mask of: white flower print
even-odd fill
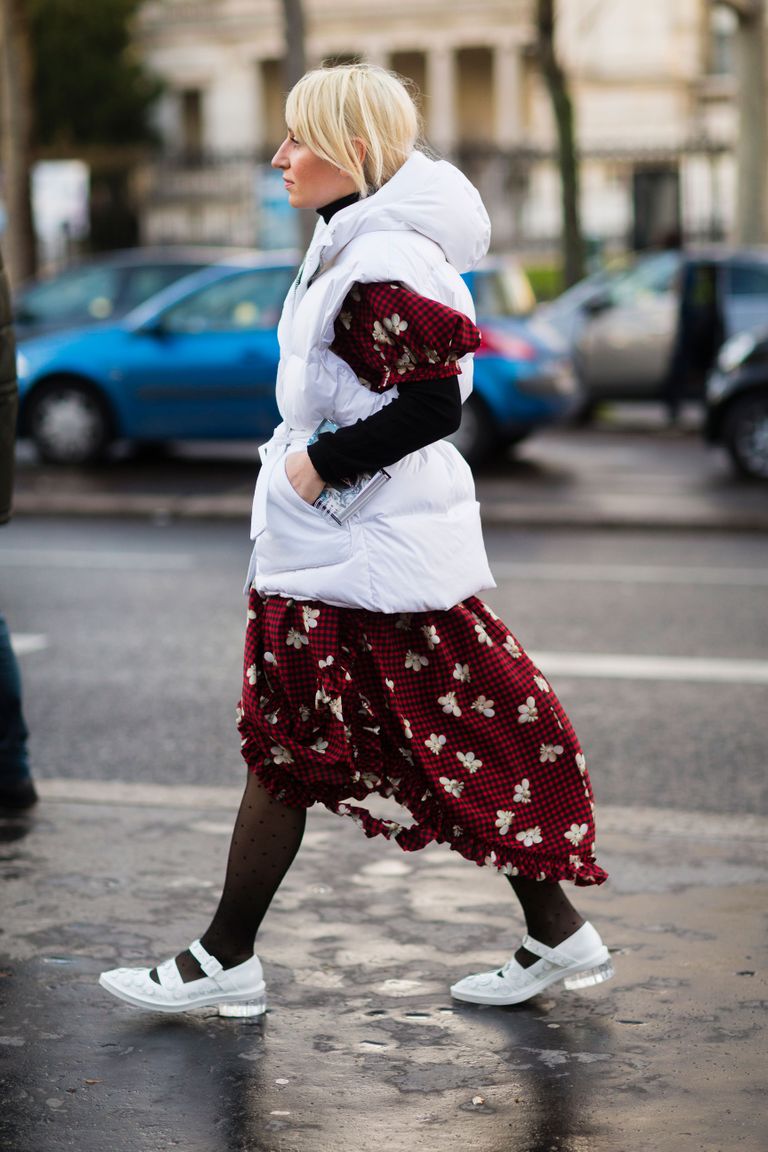
[[[584,775],[586,771],[586,760],[585,756],[581,753],[577,753],[575,757],[576,765],[580,773]]]
[[[351,326],[352,320],[352,313],[346,311],[342,311],[339,315],[339,319],[346,330],[349,331]]]
[[[398,750],[402,756],[406,759],[409,764],[413,764],[413,754],[411,750],[401,746]]]
[[[403,726],[404,733],[407,739],[412,739],[413,735],[411,725],[409,720],[401,716],[400,719]]]
[[[246,675],[250,685],[256,684],[259,675],[256,663],[250,665],[247,671]]]
[[[497,857],[495,852],[491,851],[488,856],[485,857],[484,861],[484,865],[490,867],[497,867]]]
[[[439,697],[438,702],[442,707],[443,712],[447,714],[451,714],[458,717],[462,714],[459,706],[456,700],[456,693],[450,690],[446,695]]]
[[[319,609],[312,608],[305,604],[302,608],[303,621],[305,630],[308,631],[313,628],[317,627],[317,621],[320,614]]]
[[[396,312],[391,317],[385,318],[383,323],[386,330],[396,335],[402,334],[408,327],[408,323],[400,317]]]
[[[289,764],[293,763],[293,758],[291,753],[285,748],[279,745],[275,745],[270,749],[274,763],[278,765],[283,764]]]
[[[565,838],[569,840],[575,848],[579,845],[588,831],[588,826],[585,822],[580,825],[573,823],[569,830],[564,833]]]
[[[521,831],[516,834],[516,839],[521,842],[526,847],[530,847],[535,844],[541,843],[542,839],[541,830],[539,826],[538,826]]]
[[[386,830],[385,834],[389,839],[396,837],[402,829],[403,826],[392,820],[387,820],[383,821],[383,825]]]
[[[534,676],[534,681],[541,691],[546,692],[550,692],[550,687],[547,681],[539,674]]]
[[[504,643],[504,647],[513,658],[517,659],[522,656],[522,651],[512,635],[511,634],[506,637]]]
[[[509,876],[519,876],[519,869],[511,864],[512,863],[508,863],[503,865],[499,870],[501,874]]]
[[[463,767],[473,774],[474,774],[482,767],[483,763],[471,750],[466,753],[458,752],[455,754]]]
[[[570,854],[569,857],[569,861],[575,870],[583,867],[584,863],[578,855]]]
[[[409,348],[405,347],[401,356],[397,359],[396,364],[398,374],[402,375],[407,372],[411,372],[415,369],[416,362],[415,358]]]
[[[265,714],[265,718],[267,722],[273,725],[277,723],[278,717],[277,712],[273,712],[271,713]]]
[[[330,666],[334,663],[334,659],[333,655],[329,655],[324,659],[322,658],[318,660],[318,664],[321,669],[325,669],[325,668]]]
[[[497,614],[485,603],[483,601],[483,606],[484,610],[492,620],[499,622],[499,618]]]
[[[320,753],[325,753],[328,746],[328,741],[320,737],[318,737],[315,742],[310,745],[310,748]]]
[[[456,838],[460,838],[463,834],[463,830],[462,826],[458,825],[454,825],[452,828],[452,835]]]
[[[428,363],[433,364],[437,363],[439,360],[439,354],[436,349],[425,346],[424,345],[423,350]]]
[[[311,715],[311,711],[309,707],[305,704],[301,704],[299,707],[299,713],[300,719],[304,722],[308,721]]]
[[[238,705],[235,712],[236,720],[236,725],[240,726],[242,723],[244,715],[244,711],[242,707]]]
[[[463,683],[469,682],[471,678],[468,664],[463,664],[456,662],[453,672],[453,678]]]
[[[385,684],[389,691],[392,692],[394,691],[394,681],[391,679],[385,677]]]
[[[430,651],[433,651],[440,642],[440,638],[434,625],[423,625],[421,630],[425,637],[427,645]]]
[[[377,319],[373,326],[372,334],[374,342],[378,343],[391,345],[393,342],[383,326]]]
[[[329,700],[329,709],[336,719],[343,722],[343,718],[342,701],[340,696],[338,696]]]
[[[270,651],[265,651],[264,656],[264,662],[269,664],[273,664],[277,667],[277,660],[274,654]]]
[[[369,652],[372,651],[372,646],[365,633],[363,633],[360,643],[360,650]]]
[[[424,741],[425,745],[433,754],[437,755],[441,752],[443,747],[446,743],[446,737],[441,734],[432,733],[428,739]]]
[[[538,712],[534,697],[529,696],[524,704],[517,707],[520,714],[517,719],[519,723],[535,722],[538,718]]]
[[[460,799],[460,797],[464,787],[464,783],[458,780],[446,777],[447,776],[442,776],[438,779],[448,794]]]
[[[360,778],[369,790],[372,790],[381,783],[380,777],[372,772],[369,771],[361,773]]]
[[[429,660],[427,657],[417,653],[410,649],[405,656],[405,668],[410,668],[416,671],[420,671],[422,667],[429,664]]]
[[[497,810],[497,818],[494,824],[498,830],[500,835],[506,835],[509,831],[514,818],[514,812],[505,810]]]
[[[558,757],[563,754],[563,746],[559,745],[546,745],[542,744],[540,747],[540,763],[555,763]]]
[[[359,303],[361,302],[362,298],[358,284],[354,284],[350,291],[350,295],[354,302]]]
[[[525,777],[520,783],[515,785],[515,794],[513,798],[513,802],[526,804],[531,802],[530,781]]]
[[[256,619],[256,612],[250,607],[247,612],[247,619],[252,620]]]
[[[395,624],[396,629],[401,630],[410,630],[412,626],[412,613],[400,613]]]
[[[480,622],[474,625],[474,629],[477,635],[477,639],[479,643],[484,644],[490,647],[493,646],[493,641],[487,632],[485,628]]]
[[[307,636],[301,633],[296,628],[290,628],[287,634],[286,641],[287,646],[292,646],[297,649],[301,649],[302,645],[307,645],[309,641]]]
[[[494,701],[480,694],[475,700],[472,705],[473,710],[486,717],[490,718],[495,716]]]

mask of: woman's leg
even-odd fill
[[[533,880],[521,877],[507,877],[519,901],[525,918],[527,931],[532,938],[549,947],[555,947],[579,929],[585,921],[569,900],[559,883]],[[515,955],[515,959],[524,968],[533,964],[539,958],[521,946]]]
[[[232,837],[223,891],[213,921],[200,939],[203,947],[227,969],[246,961],[253,953],[255,936],[272,899],[297,853],[302,840],[306,819],[306,810],[288,807],[272,797],[256,776],[250,770]],[[175,959],[183,982],[199,979],[203,974],[195,958],[186,950]],[[150,974],[157,983],[156,969]]]

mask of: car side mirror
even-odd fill
[[[599,293],[585,301],[582,306],[584,311],[591,316],[595,316],[604,312],[613,307],[613,301],[609,293],[604,291]]]

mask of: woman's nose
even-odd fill
[[[283,143],[273,157],[271,161],[271,166],[277,168],[284,168],[288,166],[287,159],[285,155],[285,143]]]

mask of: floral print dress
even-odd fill
[[[585,759],[570,722],[552,688],[504,623],[476,596],[446,611],[388,614],[273,596],[263,599],[253,590],[249,601],[242,700],[237,711],[244,758],[272,794],[290,806],[308,807],[317,802],[356,821],[368,836],[384,835],[409,852],[442,841],[468,859],[508,875],[588,885],[603,883],[607,874],[595,863],[593,800]],[[479,343],[478,331],[465,316],[396,285],[359,285],[350,291],[337,320],[333,349],[353,367],[364,386],[381,391],[418,372],[421,379],[439,379],[458,372],[456,360]],[[375,816],[359,803],[373,792],[394,798],[410,818],[400,821]]]

